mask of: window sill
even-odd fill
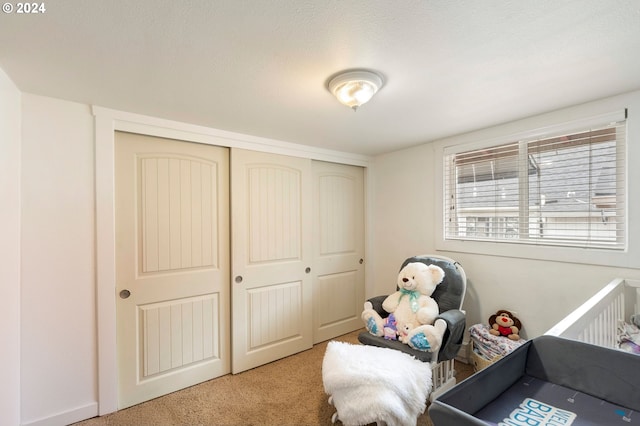
[[[640,259],[633,259],[628,250],[614,250],[587,248],[560,247],[537,245],[505,243],[499,242],[448,240],[439,239],[436,243],[436,249],[440,251],[455,252],[496,256],[571,263],[629,268],[640,268]]]

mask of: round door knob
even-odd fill
[[[243,277],[239,275],[235,277],[235,282],[237,283],[241,283],[243,281]]]
[[[359,260],[359,264],[363,264],[364,261],[361,257]]]
[[[311,272],[311,268],[309,267],[308,266],[305,270],[305,274],[306,272],[307,274]]]
[[[123,289],[125,290],[121,290],[119,294],[120,298],[125,299],[127,299],[131,294],[129,290]]]

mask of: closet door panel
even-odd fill
[[[229,373],[231,364],[229,325],[230,292],[229,191],[229,151],[225,148],[128,133],[117,132],[115,149],[116,173],[116,270],[118,378],[118,409],[123,408]]]
[[[314,271],[314,344],[355,330],[363,326],[360,316],[363,308],[364,296],[364,169],[360,167],[314,161],[313,166],[314,196]]]
[[[232,207],[232,331],[232,371],[237,373],[312,347],[312,265],[311,160],[233,148],[231,155],[232,173],[231,177]]]

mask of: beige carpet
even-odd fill
[[[182,426],[211,425],[296,425],[330,425],[334,408],[328,404],[323,388],[321,370],[322,362],[327,342],[316,345],[311,349],[275,362],[235,375],[227,375],[108,415],[87,420],[75,424],[79,426],[151,426],[178,425]],[[458,363],[458,379],[465,378],[473,372],[471,366]],[[360,330],[334,339],[356,344]],[[418,419],[418,425],[432,425],[426,412]]]

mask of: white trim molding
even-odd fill
[[[27,423],[22,423],[22,426],[50,426],[67,425],[97,416],[98,410],[98,404],[93,402],[86,405],[82,406],[50,416],[32,421]]]

